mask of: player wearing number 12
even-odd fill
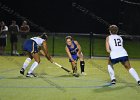
[[[129,61],[127,52],[123,47],[123,40],[118,34],[117,36],[118,31],[118,27],[115,25],[111,25],[110,27],[109,25],[109,30],[110,34],[106,39],[106,50],[109,54],[110,52],[110,57],[108,63],[108,71],[111,79],[111,83],[114,84],[116,83],[116,79],[115,77],[113,65],[117,63],[121,62],[123,66],[127,69],[134,79],[137,81],[138,85],[140,85],[140,79],[137,73],[134,69],[135,68],[132,68]]]

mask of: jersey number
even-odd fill
[[[121,44],[121,40],[119,39],[114,39],[115,43],[115,46],[123,46]]]

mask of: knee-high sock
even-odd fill
[[[29,71],[28,70],[28,74],[32,73],[37,66],[38,66],[38,62],[35,61],[32,65]]]
[[[112,65],[108,65],[108,70],[111,80],[115,79],[115,77],[114,70]]]
[[[137,73],[134,69],[135,68],[131,68],[130,67],[129,72],[136,81],[140,81],[140,79]]]
[[[26,69],[31,61],[31,59],[29,58],[27,58],[24,63],[22,68]]]
[[[84,61],[80,61],[81,73],[85,71],[84,70],[85,62]]]

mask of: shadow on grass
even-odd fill
[[[21,75],[13,77],[0,77],[0,79],[29,79],[42,78],[41,76],[45,76],[49,74],[45,73],[34,73],[39,77],[26,77],[26,75]]]
[[[8,77],[3,79],[29,79],[24,76],[17,76],[15,77]]]
[[[100,93],[103,92],[110,92],[123,89],[127,87],[126,86],[122,86],[114,87],[115,86],[106,87],[108,86],[104,87],[103,85],[103,87],[96,89],[94,89],[94,92]]]
[[[73,77],[73,75],[61,75],[59,76],[55,76],[58,77]]]
[[[107,84],[100,86],[96,89],[94,89],[94,92],[100,93],[103,92],[110,92],[120,90],[127,88],[132,88],[136,90],[138,94],[139,92],[140,94],[140,86],[137,85],[133,83],[129,83],[121,82],[119,83],[115,84],[117,85],[113,85],[110,83],[111,84]],[[121,84],[124,86],[120,86],[116,84]]]

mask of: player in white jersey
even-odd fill
[[[118,28],[116,25],[110,25],[109,28],[110,35],[106,38],[106,50],[110,55],[110,57],[108,63],[108,71],[111,79],[111,83],[114,84],[116,83],[116,81],[113,65],[120,62],[121,62],[123,66],[127,69],[134,79],[137,81],[138,85],[140,85],[140,79],[137,73],[134,69],[135,68],[132,68],[129,61],[127,52],[126,51],[123,47],[123,39],[118,35],[117,34],[119,29]]]
[[[39,54],[40,50],[42,54],[43,53],[44,56],[52,63],[53,61],[51,57],[48,53],[48,49],[46,41],[47,41],[47,37],[46,33],[43,33],[42,35],[38,37],[34,37],[29,39],[25,41],[23,46],[23,50],[27,52],[28,57],[25,61],[22,68],[21,67],[20,73],[24,75],[24,73],[25,69],[26,69],[33,58],[34,58],[35,62],[33,63],[26,76],[27,77],[36,77],[36,76],[33,72],[36,67],[37,67],[40,62],[40,58]]]

